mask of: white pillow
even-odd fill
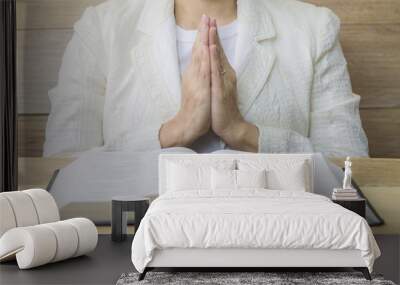
[[[263,170],[235,170],[236,174],[237,188],[267,188],[267,173],[265,169],[261,169]]]
[[[200,161],[200,159],[195,162],[190,161],[169,161],[167,165],[167,191],[171,191],[200,190],[211,190],[211,169],[235,169],[235,161],[233,160]]]
[[[308,187],[308,183],[306,177],[306,172],[307,174],[306,168],[307,166],[305,162],[293,165],[293,168],[287,169],[284,171],[277,169],[270,170],[268,173],[269,185],[271,189],[282,190],[298,191],[302,191],[306,192]]]
[[[211,178],[212,190],[227,189],[234,190],[238,190],[242,188],[266,188],[267,184],[266,170],[248,170],[250,171],[242,170],[232,170],[216,169],[212,169],[211,174]]]
[[[212,190],[225,189],[230,189],[228,190],[236,189],[236,171],[234,170],[218,169],[212,168],[211,173],[211,188]]]
[[[253,160],[249,159],[242,159],[237,161],[239,170],[260,170],[265,169],[267,172],[267,188],[273,190],[304,191],[311,192],[311,183],[309,178],[310,172],[307,162],[308,161],[296,159],[257,159]]]
[[[168,171],[169,172],[168,179],[168,190],[177,191],[182,191],[196,189],[205,189],[209,188],[208,179],[210,168],[206,167],[186,166],[174,163],[170,163]]]

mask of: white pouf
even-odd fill
[[[53,197],[46,190],[40,189],[31,189],[29,190],[0,193],[0,205],[1,217],[2,217],[0,225],[0,236],[10,229],[16,227],[32,226],[34,225],[52,222],[59,221],[60,217],[57,205]]]
[[[93,222],[85,218],[76,218],[63,221],[59,221],[60,217],[58,208],[54,199],[46,190],[40,189],[29,189],[31,190],[8,192],[0,193],[0,262],[9,260],[16,259],[20,269],[26,269],[83,255],[95,249],[98,239],[97,229]]]
[[[98,239],[98,234],[97,229],[93,222],[88,219],[84,218],[76,218],[63,221],[70,224],[74,227],[78,234],[79,241],[78,246],[75,253],[73,257],[79,256],[87,253],[95,249]]]
[[[55,201],[51,194],[47,191],[42,189],[29,189],[22,192],[30,196],[32,200],[36,210],[38,216],[39,224],[49,223],[61,220],[60,219],[59,211]]]
[[[21,191],[17,191],[13,192],[4,192],[0,194],[7,199],[10,204],[13,211],[14,218],[16,222],[17,227],[31,226],[39,223],[37,214],[32,200],[29,195]]]
[[[11,229],[17,227],[16,222],[12,207],[11,206],[10,202],[4,196],[0,195],[0,218],[1,216],[0,223],[0,237],[6,232]]]
[[[18,265],[20,269],[27,269],[54,262],[86,254],[91,251],[96,247],[98,239],[98,234],[95,225],[89,220],[85,218],[77,218],[73,219],[46,224],[32,226],[15,228],[8,231],[0,238],[0,261],[4,260],[8,260],[15,255]]]

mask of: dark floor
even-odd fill
[[[121,243],[113,243],[109,235],[99,235],[99,242],[96,250],[87,256],[83,256],[72,259],[27,270],[19,270],[15,262],[0,264],[0,285],[17,284],[115,284],[121,274],[125,272],[132,272],[134,268],[130,260],[131,238]]]
[[[130,254],[131,238],[121,243],[115,243],[111,242],[110,236],[103,235],[99,237],[99,243],[97,249],[88,256],[85,256],[28,270],[19,270],[15,262],[4,263],[0,265],[0,285],[17,284],[115,284],[121,274],[125,272],[133,271],[134,269],[130,259]],[[376,238],[382,252],[382,257],[377,260],[375,266],[375,272],[384,274],[385,278],[393,281],[399,284],[400,276],[400,236],[378,235]]]
[[[374,267],[374,272],[379,273],[384,275],[385,279],[391,280],[397,284],[400,284],[400,235],[376,235],[375,237],[381,251],[381,257],[376,260]]]

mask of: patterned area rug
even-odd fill
[[[155,284],[159,285],[168,284],[175,285],[194,284],[233,285],[237,284],[244,285],[248,284],[285,285],[309,284],[346,285],[370,284],[383,285],[396,285],[392,281],[384,280],[382,276],[378,275],[372,275],[373,281],[366,280],[361,273],[357,272],[268,272],[178,272],[148,272],[144,280],[138,282],[138,273],[134,273],[122,274],[117,283],[117,285]]]

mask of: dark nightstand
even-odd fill
[[[366,203],[365,199],[360,198],[358,199],[348,200],[344,200],[332,199],[333,202],[340,205],[345,208],[356,213],[362,217],[365,218],[365,215]]]
[[[134,226],[136,232],[142,219],[144,216],[149,206],[150,198],[146,197],[128,196],[120,196],[112,198],[112,240],[119,242],[125,240],[127,235],[127,212],[134,212],[135,214]]]

